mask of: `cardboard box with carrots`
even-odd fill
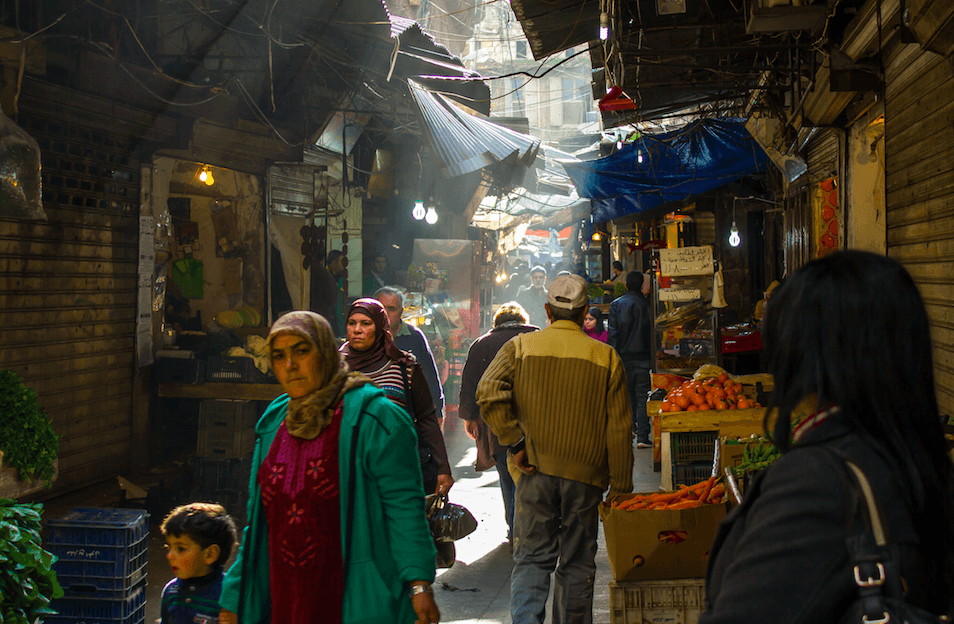
[[[662,493],[630,494],[616,497],[600,506],[599,511],[603,523],[610,565],[614,581],[636,581],[704,577],[709,550],[719,522],[726,515],[727,507],[724,502],[724,486],[713,479],[671,492]]]

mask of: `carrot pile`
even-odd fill
[[[712,477],[691,486],[681,485],[679,490],[667,493],[639,494],[622,501],[614,500],[610,506],[621,511],[640,510],[673,510],[688,509],[701,506],[705,504],[714,504],[723,502],[725,491],[725,484],[717,483],[716,477]]]

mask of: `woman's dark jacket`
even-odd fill
[[[477,455],[476,466],[477,470],[486,470],[495,466],[493,455],[503,452],[505,448],[499,442],[497,438],[480,417],[480,411],[476,399],[476,388],[483,374],[502,346],[516,335],[539,330],[536,326],[513,323],[503,323],[480,337],[471,345],[461,374],[459,415],[463,420],[479,422],[478,433],[476,441]]]
[[[908,601],[938,613],[944,613],[943,597],[950,593],[927,568],[933,552],[929,535],[919,536],[915,531],[899,470],[884,452],[853,430],[837,414],[822,423],[755,480],[742,503],[722,521],[710,551],[706,591],[707,610],[699,617],[699,624],[755,624],[836,623],[857,595],[845,542],[849,528],[849,485],[828,449],[839,451],[862,469],[872,485],[886,523],[888,541],[899,546],[902,576],[909,587]]]

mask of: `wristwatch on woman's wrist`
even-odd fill
[[[510,445],[508,449],[511,454],[514,455],[525,449],[526,441],[525,436],[524,436],[514,444]]]
[[[431,584],[427,582],[419,582],[410,585],[409,595],[413,597],[419,594],[427,593],[428,594],[432,594],[433,592]]]

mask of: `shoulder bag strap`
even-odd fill
[[[417,421],[417,417],[409,382],[408,370],[408,366],[404,364],[398,364],[402,371],[403,386],[405,398],[405,402],[409,414],[416,426]]]

